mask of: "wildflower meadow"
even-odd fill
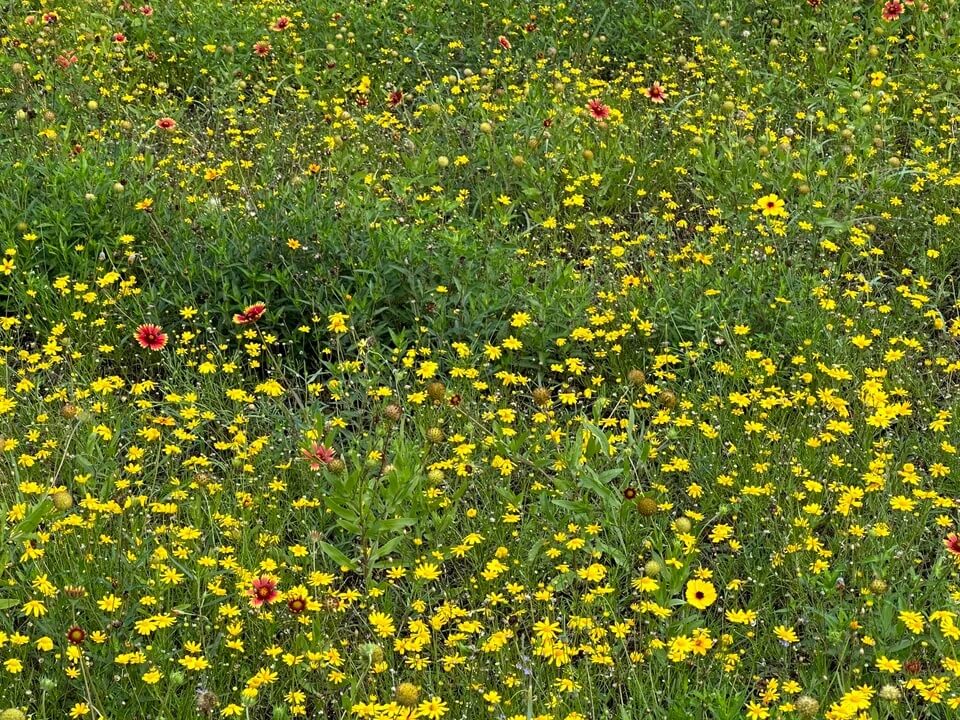
[[[960,7],[956,0],[560,0],[556,2],[400,0],[0,0],[0,720],[182,720],[198,718],[366,720],[945,720],[960,717]]]

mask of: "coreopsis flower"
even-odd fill
[[[587,103],[587,107],[592,117],[597,120],[606,120],[610,115],[610,108],[598,99],[592,99]]]
[[[167,342],[167,336],[158,325],[152,324],[141,324],[136,330],[134,336],[138,344],[143,348],[153,351],[158,351],[164,348]]]
[[[716,601],[717,595],[716,590],[712,583],[703,580],[693,579],[686,584],[685,597],[688,603],[694,607],[701,610],[705,609],[711,605]]]
[[[783,200],[775,194],[768,194],[758,199],[753,208],[760,211],[766,217],[781,217],[786,216],[785,204]]]
[[[274,579],[267,576],[261,576],[253,581],[252,586],[247,592],[251,599],[251,604],[255,607],[259,607],[265,604],[269,604],[275,601],[279,595],[277,588],[277,583]]]
[[[660,84],[659,82],[654,82],[651,87],[646,89],[645,92],[646,97],[656,104],[662,104],[666,98],[667,94]]]
[[[256,322],[260,319],[267,309],[265,303],[259,302],[246,307],[241,313],[234,314],[233,321],[235,324],[242,325],[251,324]]]

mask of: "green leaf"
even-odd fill
[[[382,545],[375,548],[371,553],[370,558],[372,562],[375,562],[390,555],[405,538],[402,536],[398,536],[391,539]]]
[[[582,426],[597,440],[606,456],[610,456],[610,447],[608,438],[602,430],[596,426],[590,423],[585,421]]]
[[[322,552],[334,562],[341,566],[350,568],[352,570],[356,568],[356,563],[349,558],[341,551],[332,545],[324,541],[319,541],[318,545]]]
[[[395,518],[391,519],[376,520],[371,527],[371,532],[377,535],[398,532],[416,523],[416,519],[412,518]]]
[[[326,504],[331,511],[338,517],[350,523],[356,523],[359,519],[358,513],[352,508],[328,496],[326,499]]]
[[[53,505],[49,498],[44,498],[35,505],[24,519],[13,528],[10,535],[11,541],[18,541],[35,532],[43,520],[53,509]]]

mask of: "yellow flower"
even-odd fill
[[[388,637],[392,636],[396,633],[396,629],[392,619],[386,614],[379,612],[372,612],[369,616],[369,620],[375,631],[379,637]]]
[[[752,624],[756,622],[757,616],[757,612],[750,610],[728,610],[725,615],[728,621],[737,624]]]
[[[328,318],[328,331],[338,334],[343,334],[349,331],[345,321],[349,320],[349,315],[342,313],[332,313]]]
[[[774,634],[783,642],[787,644],[792,644],[799,641],[799,637],[793,629],[782,625],[780,625],[774,628]]]
[[[924,618],[920,613],[904,610],[899,613],[898,617],[913,634],[920,634],[924,628]]]
[[[430,581],[438,579],[441,574],[438,565],[434,563],[421,563],[416,568],[414,572],[414,577],[417,579]]]
[[[524,312],[516,312],[511,317],[510,323],[513,328],[522,328],[528,324],[531,319],[530,315]]]
[[[97,602],[98,607],[103,611],[111,613],[117,610],[121,604],[121,599],[111,594],[109,594]]]
[[[208,668],[210,665],[208,661],[203,657],[187,656],[180,659],[179,662],[185,668],[192,671],[200,671]]]
[[[877,669],[886,672],[892,673],[900,671],[902,669],[902,665],[899,661],[882,656],[877,658],[876,665]]]
[[[786,217],[787,213],[784,207],[784,201],[775,194],[768,194],[758,199],[753,208],[760,211],[766,217]]]
[[[38,600],[30,600],[23,605],[23,613],[29,617],[40,617],[46,614],[47,610],[43,603]]]
[[[686,584],[685,597],[688,603],[699,610],[705,609],[714,603],[717,598],[716,590],[713,584],[707,581],[693,579]]]
[[[440,697],[434,696],[429,700],[421,702],[417,708],[417,718],[426,718],[429,720],[439,720],[445,715],[448,710],[447,704]]]

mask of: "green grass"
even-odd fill
[[[948,545],[958,525],[956,386],[960,349],[957,137],[960,69],[955,3],[912,3],[887,22],[896,2],[549,4],[170,2],[151,9],[68,0],[55,8],[0,2],[0,507],[0,718],[485,718],[529,719],[952,718],[960,705],[957,558]],[[137,343],[140,325],[159,325],[166,339],[154,352]],[[256,302],[267,309],[254,323],[233,318]],[[594,99],[610,117],[591,117]]]

